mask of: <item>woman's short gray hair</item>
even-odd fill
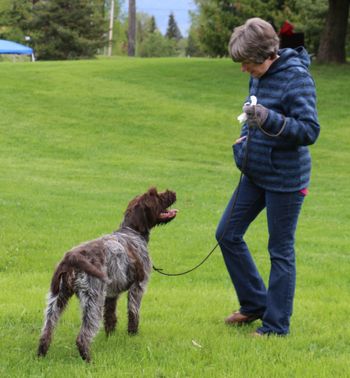
[[[258,64],[262,63],[267,59],[276,57],[279,46],[279,38],[272,25],[260,18],[251,18],[246,21],[244,25],[239,26],[235,28],[229,42],[229,53],[232,59],[237,62],[250,62]]]

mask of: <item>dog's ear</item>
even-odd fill
[[[157,195],[158,195],[158,193],[156,187],[151,187],[150,189],[149,187],[148,194],[152,196]]]
[[[147,232],[148,230],[148,225],[147,216],[145,208],[142,204],[138,203],[126,212],[125,217],[126,224],[133,229],[143,234]]]

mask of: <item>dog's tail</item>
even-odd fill
[[[57,295],[59,293],[59,289],[61,278],[61,276],[69,271],[69,268],[64,260],[59,263],[59,264],[56,268],[51,281],[51,292],[53,295]]]
[[[84,256],[80,253],[76,254],[68,252],[64,257],[57,267],[53,275],[51,283],[51,291],[53,295],[57,295],[59,291],[60,283],[62,275],[70,273],[75,269],[83,271],[87,274],[100,279],[108,284],[109,280],[107,274],[94,265]]]

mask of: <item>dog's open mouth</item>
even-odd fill
[[[168,209],[170,210],[165,209],[160,213],[159,220],[162,221],[167,221],[171,220],[176,217],[178,210],[176,209]]]

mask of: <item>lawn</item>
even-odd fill
[[[179,215],[171,224],[155,230],[151,236],[150,251],[154,264],[170,272],[186,270],[199,262],[215,244],[214,236],[217,222],[240,176],[233,163],[231,146],[241,128],[236,120],[247,92],[248,77],[240,72],[239,66],[226,59],[139,59],[116,58],[69,62],[1,63],[0,91],[1,95],[0,142],[0,377],[350,377],[350,328],[347,321],[350,311],[350,187],[349,164],[350,117],[349,106],[350,66],[312,66],[317,87],[321,136],[311,150],[313,161],[312,183],[302,211],[297,236],[297,287],[290,336],[283,338],[252,339],[250,335],[256,324],[238,329],[226,327],[222,321],[238,304],[219,250],[198,270],[183,277],[163,277],[154,272],[142,304],[140,333],[130,338],[126,331],[126,297],[122,298],[119,308],[120,321],[117,332],[107,340],[101,329],[93,344],[91,365],[82,362],[75,347],[75,340],[80,324],[79,303],[74,299],[58,325],[52,345],[45,360],[36,358],[37,343],[42,325],[45,299],[54,267],[65,252],[77,244],[115,230],[122,219],[128,200],[154,186],[161,190],[168,188],[177,191]],[[262,275],[267,281],[269,268],[265,214],[263,213],[249,230],[247,240]]]

